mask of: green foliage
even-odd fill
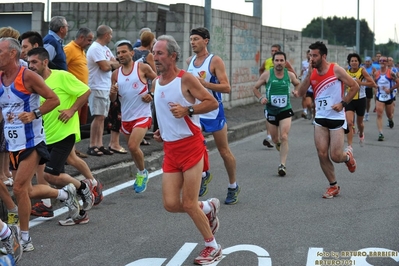
[[[322,26],[323,24],[323,39],[326,39],[331,44],[351,46],[356,46],[356,27],[357,19],[344,17],[340,18],[335,16],[326,18],[321,21],[321,17],[315,18],[302,30],[302,37],[321,38]],[[366,54],[372,57],[373,41],[374,34],[370,29],[366,20],[362,19],[360,22],[360,55]],[[382,54],[396,58],[399,56],[399,44],[391,40],[386,44],[375,45],[375,51],[380,51]]]

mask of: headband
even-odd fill
[[[201,31],[194,29],[192,29],[190,33],[190,37],[192,35],[198,35],[202,37],[204,39],[210,39],[209,33],[206,29],[206,31]]]

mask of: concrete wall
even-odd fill
[[[228,77],[230,81],[232,90],[230,94],[224,94],[224,103],[227,108],[234,106],[243,105],[255,102],[251,88],[259,77],[258,71],[260,64],[270,56],[271,44],[280,44],[288,59],[298,74],[300,74],[301,61],[305,59],[305,52],[310,44],[318,39],[303,38],[301,32],[273,27],[261,26],[260,19],[248,16],[217,10],[212,10],[212,23],[209,50],[218,55],[224,60]],[[59,15],[65,16],[70,26],[68,35],[65,40],[65,44],[71,41],[80,27],[88,27],[94,30],[101,24],[106,24],[113,28],[113,37],[109,47],[112,49],[115,42],[121,39],[128,39],[134,42],[138,37],[138,31],[144,27],[150,27],[157,35],[168,34],[174,36],[182,50],[182,57],[178,63],[179,67],[186,69],[185,59],[192,54],[189,42],[189,31],[195,27],[204,26],[204,8],[185,4],[176,4],[168,6],[145,2],[138,3],[131,1],[124,1],[117,3],[71,3],[52,2],[52,16]],[[41,32],[43,36],[48,32],[48,23],[44,23],[44,5],[31,3],[17,4],[0,4],[0,17],[2,12],[32,12],[32,29]],[[324,40],[329,50],[328,60],[338,63],[345,67],[347,54],[354,51],[342,46],[336,46],[330,45]]]

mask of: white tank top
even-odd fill
[[[318,74],[316,69],[313,69],[310,79],[311,86],[313,87],[314,93],[315,105],[315,109],[316,113],[315,118],[325,118],[333,120],[345,120],[345,113],[344,109],[339,112],[336,111],[331,108],[332,105],[337,104],[341,102],[344,95],[344,88],[342,82],[335,76],[334,69],[334,64],[331,63],[329,69],[326,74],[321,76]]]
[[[4,133],[7,143],[7,151],[19,151],[25,149],[34,147],[41,142],[45,140],[45,137],[42,122],[42,118],[34,119],[32,122],[25,124],[20,120],[18,119],[18,115],[23,112],[30,112],[35,109],[40,107],[40,95],[36,93],[32,93],[27,90],[24,85],[23,75],[26,68],[21,66],[18,74],[13,83],[8,86],[4,86],[4,84],[0,81],[0,106],[5,123],[4,126]]]
[[[139,63],[134,63],[132,71],[126,75],[122,73],[122,67],[119,68],[118,73],[117,79],[118,91],[118,95],[121,105],[121,120],[125,122],[136,120],[136,119],[146,117],[151,117],[151,107],[150,103],[142,102],[142,96],[148,93],[147,83],[140,80],[139,73]]]
[[[195,135],[189,128],[194,125],[200,128],[199,116],[194,114],[192,117],[186,116],[182,118],[175,118],[170,111],[170,103],[177,103],[183,106],[189,106],[193,103],[188,102],[182,94],[181,83],[181,76],[185,73],[182,69],[177,77],[166,85],[160,85],[158,79],[156,79],[154,97],[154,101],[157,113],[157,119],[162,139],[166,142],[176,141]]]

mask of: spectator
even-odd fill
[[[55,16],[51,18],[49,26],[49,32],[43,39],[44,47],[48,52],[50,56],[49,68],[54,69],[67,70],[66,57],[63,47],[62,43],[68,32],[68,28],[69,26],[64,16]]]
[[[151,29],[149,28],[142,28],[139,32],[139,37],[136,42],[133,46],[133,48],[136,48],[141,46],[141,34],[145,32],[151,32]]]
[[[103,146],[103,141],[104,121],[108,113],[110,105],[109,95],[111,86],[111,75],[113,70],[119,67],[119,63],[115,58],[110,49],[106,45],[112,40],[112,30],[109,26],[101,25],[97,29],[97,38],[90,47],[87,52],[87,59],[89,71],[89,85],[91,92],[89,99],[89,106],[91,114],[94,116],[91,126],[90,133],[90,142],[87,153],[90,155],[99,156],[104,154],[112,156],[113,152]]]

